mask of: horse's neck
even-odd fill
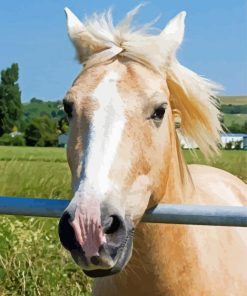
[[[147,281],[153,280],[158,289],[165,291],[169,294],[169,284],[174,280],[176,283],[177,279],[173,277],[174,268],[173,262],[180,256],[184,257],[184,262],[180,264],[181,270],[186,269],[187,260],[192,260],[186,255],[188,251],[187,247],[193,244],[188,233],[188,228],[183,225],[177,226],[165,224],[147,224],[141,223],[137,226],[134,238],[134,250],[132,259],[126,273],[131,277],[135,278],[135,274],[141,274],[145,277]],[[192,200],[192,196],[194,193],[194,185],[190,173],[186,164],[180,147],[180,143],[175,129],[170,120],[170,162],[167,166],[167,176],[165,193],[161,203],[171,203],[175,204],[188,203]],[[160,295],[157,289],[157,293],[153,295]],[[156,282],[160,279],[160,283]]]

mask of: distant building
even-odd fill
[[[179,129],[177,129],[178,139],[179,137],[181,147],[183,148],[181,149],[197,149],[199,148],[197,144],[197,143],[192,140],[190,140],[182,134],[181,130]]]
[[[58,140],[58,146],[61,147],[66,147],[67,145],[68,138],[68,134],[66,133],[64,134],[59,135]]]
[[[221,135],[221,140],[223,149],[224,148],[226,148],[229,143],[231,144],[231,148],[229,149],[235,149],[237,145],[240,145],[240,148],[246,150],[247,150],[247,134],[239,133],[225,133]]]
[[[240,149],[247,150],[247,134],[239,133],[223,133],[221,136],[221,142],[222,148],[227,149]],[[197,149],[198,147],[197,143],[196,143],[192,140],[190,140],[183,135],[182,135],[181,131],[177,130],[178,131],[178,135],[182,149]]]
[[[182,148],[185,149],[198,149],[199,147],[196,142],[192,141],[194,140],[189,140],[185,137],[180,137],[180,143]]]
[[[240,147],[240,149],[247,150],[247,134],[237,133],[225,133],[221,135],[221,142],[222,148],[236,149],[238,144]],[[198,144],[191,140],[188,140],[179,130],[178,135],[182,149],[198,149]],[[58,146],[61,147],[66,147],[67,145],[68,138],[68,134],[66,133],[64,134],[59,135],[58,140]],[[11,133],[12,138],[13,137],[20,134],[22,134],[18,132],[15,132]],[[227,148],[227,144],[228,145],[232,146],[229,148],[229,146]]]
[[[11,132],[9,135],[13,138],[17,136],[22,135],[22,133],[18,131],[13,131],[15,132]]]

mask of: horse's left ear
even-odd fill
[[[163,39],[164,38],[169,41],[171,45],[171,49],[175,52],[177,49],[181,44],[183,40],[184,34],[185,23],[184,22],[186,16],[186,12],[184,11],[182,11],[171,20],[161,33],[160,35]]]

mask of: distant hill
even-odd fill
[[[246,120],[247,122],[247,96],[221,96],[220,98],[223,114],[224,112],[224,122],[227,127],[230,127],[234,122],[242,126]],[[28,121],[29,120],[35,117],[46,115],[51,118],[58,119],[64,117],[64,113],[61,101],[44,101],[34,98],[30,102],[26,103],[23,103],[23,109],[24,119]]]
[[[22,104],[23,108],[23,113],[25,121],[26,120],[32,119],[32,118],[46,115],[51,118],[58,119],[62,117],[64,117],[64,113],[61,101],[44,101],[34,98],[30,100],[30,102]]]
[[[221,96],[219,97],[221,101],[222,106],[223,105],[247,105],[247,96]]]
[[[237,125],[243,126],[246,121],[247,123],[247,96],[221,96],[220,98],[223,114],[224,112],[224,124],[229,128],[234,124],[239,124]],[[247,129],[245,132],[247,133]]]

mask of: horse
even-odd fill
[[[172,19],[162,31],[154,33],[150,24],[134,28],[131,22],[141,6],[138,6],[127,14],[117,25],[113,24],[111,11],[94,15],[82,22],[66,7],[68,34],[76,49],[77,57],[83,68],[68,91],[63,101],[69,122],[69,137],[67,147],[67,156],[72,178],[73,197],[60,219],[58,229],[61,242],[87,276],[95,278],[91,293],[96,296],[167,295],[247,295],[247,233],[244,228],[140,223],[144,211],[158,204],[246,205],[247,186],[243,181],[225,171],[205,165],[187,165],[182,154],[176,125],[180,125],[179,131],[189,139],[196,142],[205,157],[212,157],[219,152],[219,143],[221,130],[220,113],[216,96],[219,85],[198,75],[181,64],[176,57],[176,53],[183,40],[186,13],[182,12]]]

